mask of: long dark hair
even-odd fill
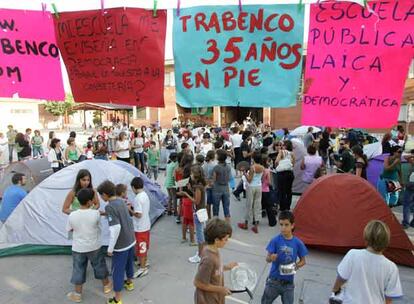
[[[192,179],[193,185],[199,185],[206,186],[206,182],[204,174],[204,172],[201,166],[197,164],[191,166],[191,172],[194,177],[193,181]]]
[[[80,169],[76,177],[76,180],[73,189],[74,192],[76,193],[81,189],[80,182],[81,179],[87,176],[89,176],[90,180],[90,183],[88,187],[86,188],[93,188],[92,185],[92,177],[90,171],[86,169]]]
[[[364,154],[363,149],[359,146],[357,145],[352,148],[352,151],[356,157],[358,157],[362,158],[366,166],[368,166],[368,159],[366,155]]]

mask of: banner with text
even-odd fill
[[[296,104],[297,95],[301,73],[304,18],[304,9],[296,5],[244,5],[242,11],[236,6],[204,6],[181,9],[178,17],[174,10],[173,40],[177,102],[184,107],[229,106],[252,107],[290,107]]]
[[[0,97],[11,97],[16,94],[21,98],[27,98],[53,100],[64,100],[65,95],[64,92],[59,52],[56,42],[54,32],[53,21],[50,12],[23,10],[0,9],[0,42],[1,46],[0,59]]]
[[[58,18],[54,18],[57,41],[68,72],[70,82],[75,101],[79,102],[114,103],[141,106],[164,107],[164,59],[166,28],[166,10],[157,10],[157,18],[153,18],[153,11],[135,8],[114,8],[105,10],[103,14],[101,10],[83,11],[60,13]]]
[[[414,54],[414,3],[410,0],[401,0],[396,2],[384,1],[369,2],[370,10],[355,3],[344,2],[315,4],[311,5],[310,24],[307,53],[304,92],[302,103],[302,125],[320,125],[336,127],[383,128],[392,127],[397,121],[406,78],[408,73],[409,65]]]

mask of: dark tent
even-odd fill
[[[305,244],[324,250],[344,253],[353,248],[364,248],[363,229],[370,220],[381,220],[389,226],[391,233],[391,244],[384,254],[393,261],[399,264],[414,267],[414,247],[400,223],[377,191],[365,180],[354,175],[346,174],[335,174],[319,178],[303,193],[294,211],[295,217],[295,235],[303,240]]]

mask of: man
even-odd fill
[[[311,145],[314,143],[315,139],[312,133],[313,131],[313,127],[309,127],[308,130],[303,139],[304,145],[306,149]]]
[[[242,142],[240,146],[241,156],[241,161],[245,161],[249,163],[250,165],[252,152],[251,149],[251,140],[252,132],[248,131],[244,131],[242,135]]]
[[[352,173],[353,170],[355,165],[355,159],[351,152],[350,147],[349,139],[345,138],[344,138],[339,141],[341,142],[340,143],[339,156],[336,161],[337,169],[337,173]]]
[[[3,195],[1,208],[0,213],[0,224],[4,223],[10,215],[27,194],[26,190],[23,189],[23,187],[26,183],[26,175],[19,173],[15,173],[12,177],[12,181],[13,185],[7,187]]]
[[[8,125],[8,131],[6,134],[6,135],[8,139],[9,157],[9,162],[11,163],[13,160],[13,154],[15,147],[15,139],[18,132],[14,129],[12,125]]]

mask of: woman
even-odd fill
[[[60,139],[56,138],[54,138],[53,140],[52,138],[50,145],[51,149],[49,151],[48,156],[48,160],[51,164],[51,167],[54,173],[60,170],[64,167],[64,158],[63,153],[61,147],[61,143]]]
[[[97,137],[97,141],[94,143],[94,147],[93,154],[95,155],[95,159],[108,160],[108,149],[106,145],[104,137],[102,135],[98,135]]]
[[[76,163],[79,161],[79,157],[83,154],[77,146],[75,140],[76,139],[72,137],[68,137],[70,138],[67,141],[67,145],[68,145],[65,150],[65,159],[70,163]]]
[[[39,157],[37,156],[43,157],[43,144],[44,140],[42,136],[41,135],[39,130],[35,130],[34,133],[34,135],[31,140],[32,147],[33,153],[33,157]]]
[[[293,147],[291,141],[288,140],[283,142],[283,145],[275,161],[277,174],[277,182],[278,198],[280,206],[280,211],[289,210],[291,206],[292,200],[292,186],[294,178],[293,168],[295,161],[295,157],[293,153]]]
[[[261,207],[262,195],[262,177],[265,171],[265,167],[261,165],[262,160],[262,156],[260,152],[257,151],[253,153],[253,164],[250,169],[246,177],[249,184],[247,191],[247,197],[245,215],[245,223],[238,223],[238,227],[242,229],[247,230],[249,221],[254,225],[251,230],[255,233],[258,233],[258,228],[259,220],[261,217],[262,205]]]
[[[127,163],[130,163],[130,142],[129,142],[127,134],[125,132],[121,132],[119,136],[118,140],[116,144],[116,155],[117,159],[123,161]]]
[[[310,145],[307,149],[308,156],[307,154],[303,159],[301,163],[301,170],[303,170],[302,179],[304,183],[309,185],[310,184],[314,181],[317,170],[324,164],[322,156],[316,155],[316,148],[314,145]]]
[[[134,139],[132,142],[131,148],[134,149],[134,157],[135,167],[144,173],[145,171],[145,164],[144,145],[145,141],[141,131],[137,128],[134,133]]]
[[[268,219],[269,226],[275,226],[276,222],[275,221],[275,216],[273,207],[273,203],[271,199],[271,195],[272,175],[270,169],[271,159],[267,157],[262,155],[262,164],[264,168],[264,171],[262,177],[262,218],[265,213],[267,215]]]
[[[168,130],[166,135],[163,141],[163,147],[167,148],[166,149],[166,159],[168,160],[171,153],[176,152],[177,150],[177,141],[174,137],[172,130]]]
[[[319,154],[322,158],[324,164],[327,165],[328,161],[329,153],[328,151],[330,147],[330,135],[328,131],[326,130],[322,133],[321,138],[319,144]]]
[[[195,144],[193,140],[191,131],[187,130],[183,132],[184,142],[188,144],[190,148],[191,152],[192,150],[193,155],[195,155]]]
[[[22,133],[18,133],[16,136],[15,141],[16,145],[16,149],[19,161],[29,158],[31,155],[31,148],[29,143],[30,142],[25,139],[25,135]]]
[[[213,216],[219,216],[219,210],[220,202],[222,202],[223,210],[224,215],[227,222],[230,222],[230,208],[229,210],[230,202],[230,198],[229,183],[231,175],[231,167],[226,162],[227,156],[227,152],[221,149],[216,152],[218,164],[213,168],[212,177],[212,181],[213,185],[212,189],[213,195]]]
[[[363,149],[359,146],[354,146],[352,149],[355,159],[355,175],[360,177],[364,179],[367,179],[367,171],[368,161],[367,156],[363,153]]]
[[[6,165],[8,161],[8,140],[4,133],[0,132],[0,167]]]
[[[55,132],[54,131],[50,131],[49,134],[47,144],[48,151],[49,150],[53,149],[51,147],[51,141],[55,138],[56,138]]]
[[[116,136],[114,127],[110,127],[107,134],[107,141],[108,151],[111,155],[116,149]]]
[[[396,206],[399,196],[399,190],[402,186],[401,158],[402,152],[402,148],[398,146],[393,146],[390,151],[390,155],[384,159],[384,168],[382,173],[377,183],[377,189],[380,193],[389,207]]]
[[[62,212],[66,214],[70,214],[71,212],[80,209],[80,204],[76,196],[79,190],[87,188],[92,188],[92,180],[91,173],[85,169],[80,169],[76,177],[75,183],[71,191],[67,194],[62,208]],[[98,210],[100,206],[98,195],[94,189],[95,194],[93,200],[93,207],[91,208]]]
[[[390,143],[392,139],[392,134],[390,133],[385,133],[382,139],[382,154],[386,154],[390,153],[391,149],[391,143]]]

